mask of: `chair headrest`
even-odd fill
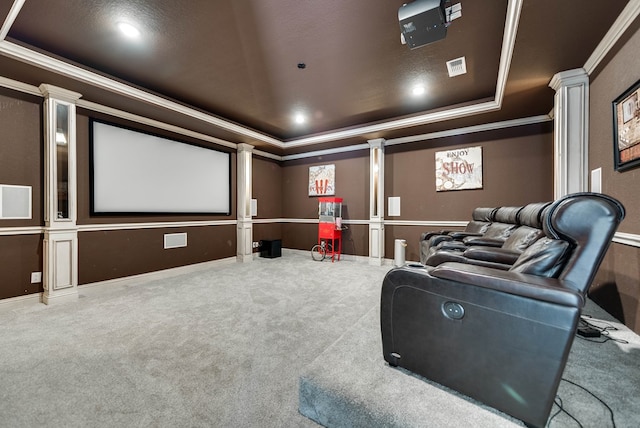
[[[497,208],[480,207],[473,209],[472,216],[473,221],[490,222],[492,221],[492,214],[496,209]]]
[[[551,202],[539,202],[537,203],[532,203],[525,206],[519,211],[518,216],[518,224],[535,228],[542,229],[542,214],[545,208],[551,205]]]
[[[499,207],[495,212],[493,218],[494,222],[497,222],[511,224],[517,224],[518,213],[523,207]]]
[[[586,293],[603,259],[618,226],[625,216],[625,210],[621,203],[612,197],[603,194],[586,192],[566,195],[553,203],[544,211],[542,220],[544,233],[550,238],[567,241],[572,249],[571,255],[563,269],[559,278],[571,283],[580,293]]]

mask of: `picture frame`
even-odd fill
[[[310,166],[309,168],[309,177],[308,186],[309,196],[331,196],[335,195],[335,164],[328,165]]]
[[[623,171],[640,166],[640,80],[639,80],[612,102],[613,114],[613,128],[614,136],[613,140],[614,148],[614,169],[617,171]]]
[[[437,192],[461,190],[479,189],[483,189],[482,154],[482,146],[465,147],[443,151],[439,151],[435,153],[435,183]]]

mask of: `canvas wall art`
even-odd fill
[[[308,187],[309,191],[309,196],[326,196],[335,195],[335,167],[334,163],[329,165],[322,165],[309,167],[309,183]]]
[[[449,191],[471,189],[478,189],[482,188],[482,147],[470,147],[436,152],[435,154],[436,176],[436,191]]]

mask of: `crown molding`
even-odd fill
[[[280,147],[284,143],[274,138],[245,127],[161,97],[82,68],[32,50],[3,39],[0,43],[0,53],[23,62],[63,75],[119,95],[145,102],[149,104],[168,109],[226,130],[235,133],[260,141]]]
[[[41,97],[43,97],[42,93],[38,87],[11,79],[4,77],[0,76],[0,86],[20,92]]]
[[[237,144],[201,133],[190,130],[138,115],[85,100],[81,99],[76,102],[77,107],[78,107],[127,120],[161,129],[206,141],[226,147],[236,149]]]
[[[391,139],[384,141],[386,146],[416,142],[433,139],[442,138],[487,131],[502,129],[512,127],[523,126],[551,121],[553,119],[548,115],[540,115],[530,117],[483,124],[460,128],[452,129],[430,133]]]
[[[507,12],[504,32],[503,37],[503,42],[501,54],[497,81],[496,86],[495,101],[498,105],[498,109],[501,108],[512,58],[514,50],[516,39],[518,25],[522,8],[523,0],[510,0],[507,7]]]
[[[620,14],[614,23],[595,49],[586,62],[583,68],[586,70],[587,74],[591,75],[606,55],[613,47],[618,40],[626,31],[640,13],[640,0],[629,0],[627,5]]]
[[[26,0],[15,0],[0,30],[0,40],[4,40],[8,34],[10,29],[13,24]]]

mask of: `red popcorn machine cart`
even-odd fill
[[[335,256],[340,260],[342,241],[342,198],[328,197],[321,197],[319,200],[319,217],[318,242],[311,250],[313,259],[319,261],[323,260],[327,257],[331,257],[333,263]]]

